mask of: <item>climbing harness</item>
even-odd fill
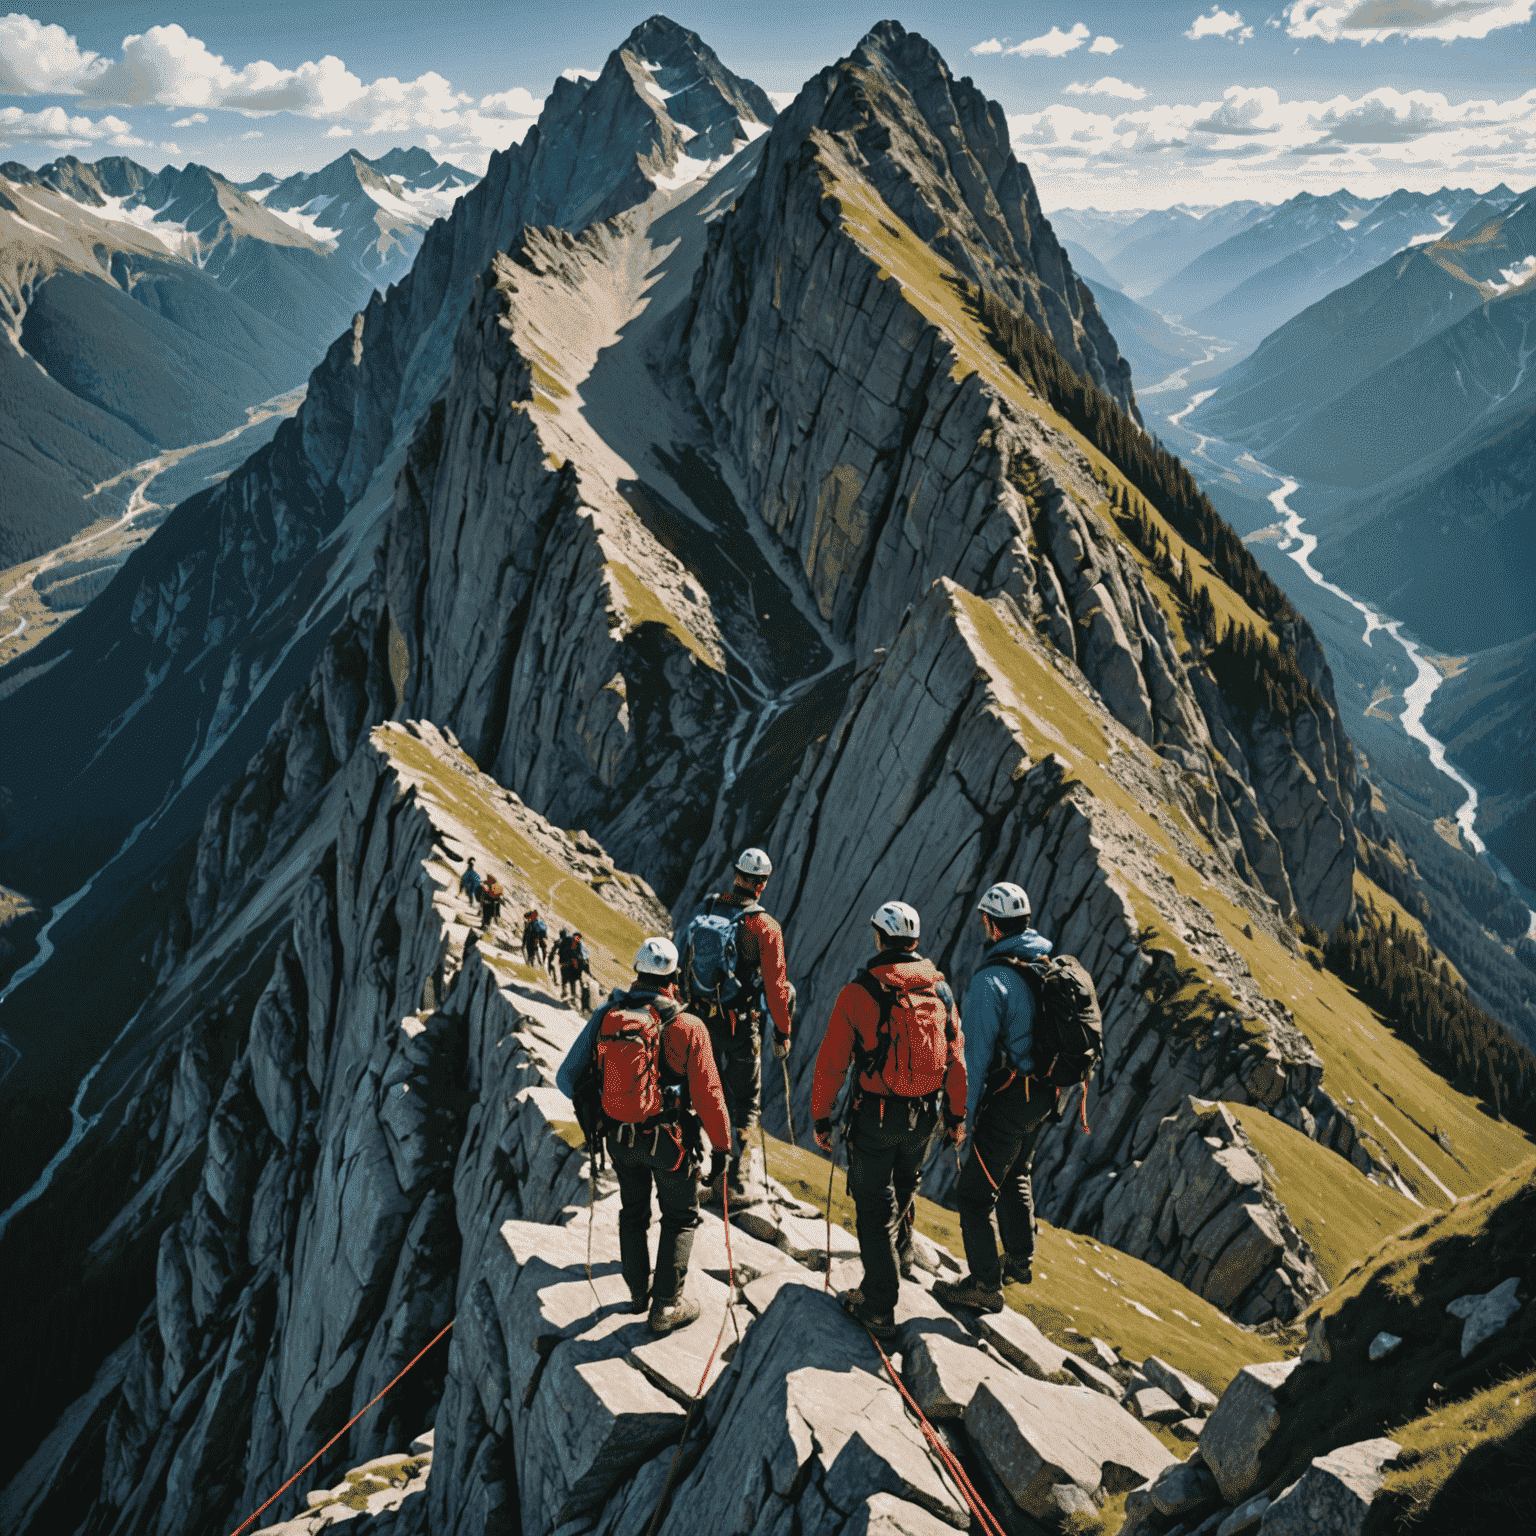
[[[645,1536],[654,1536],[673,1483],[682,1452],[687,1440],[695,1412],[700,1402],[723,1337],[727,1318],[731,1319],[739,1341],[740,1333],[734,1319],[734,1264],[729,1234],[730,1233],[728,1181],[722,1187],[722,1201],[724,1237],[728,1263],[728,1291],[726,1309],[718,1334],[706,1363],[698,1388],[689,1406],[679,1442],[669,1466],[657,1504],[646,1530]]]
[[[232,1532],[230,1536],[239,1536],[271,1505],[278,1499],[336,1443],[407,1374],[411,1371],[454,1326],[454,1320],[450,1320],[416,1356],[374,1397],[334,1435],[294,1474]]]

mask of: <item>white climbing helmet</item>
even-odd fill
[[[875,928],[893,938],[916,941],[920,935],[920,916],[912,906],[900,901],[891,901],[884,904],[873,914],[871,921]]]
[[[1028,918],[1033,910],[1027,892],[1020,885],[1009,882],[1000,882],[990,887],[978,903],[977,911],[996,918]]]
[[[754,879],[765,879],[772,874],[772,864],[767,854],[759,848],[753,847],[743,851],[737,860],[735,867],[737,871]]]
[[[665,976],[675,972],[678,964],[678,952],[674,944],[666,937],[654,936],[646,939],[635,953],[633,967],[637,973]]]

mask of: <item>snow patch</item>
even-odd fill
[[[1491,296],[1502,294],[1522,285],[1536,275],[1536,254],[1531,254],[1509,267],[1500,269],[1500,277],[1504,280],[1499,283],[1489,281],[1484,286],[1486,292]]]
[[[749,144],[753,142],[770,131],[769,125],[753,120],[738,119],[739,125],[745,137],[745,142]]]
[[[661,174],[652,178],[654,186],[660,191],[673,191],[696,180],[712,174],[726,164],[731,157],[726,157],[713,161],[704,161],[682,154],[677,160],[671,174]]]
[[[188,237],[186,224],[170,221],[157,222],[157,215],[165,209],[151,209],[143,203],[129,207],[127,199],[120,197],[104,198],[103,206],[86,210],[110,222],[126,223],[154,237],[173,255],[183,254]]]
[[[318,223],[318,216],[335,201],[334,197],[318,196],[298,208],[286,210],[271,208],[265,210],[300,233],[319,244],[329,253],[338,247],[334,232]]]

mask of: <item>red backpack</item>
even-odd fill
[[[905,1097],[926,1097],[941,1089],[948,1068],[953,996],[941,976],[910,989],[887,985],[865,968],[854,977],[854,982],[864,988],[880,1008],[874,1049],[866,1051],[856,1043],[855,1049],[860,1073],[880,1078],[894,1095]]]
[[[610,1006],[599,1025],[595,1052],[601,1071],[601,1101],[604,1114],[618,1123],[636,1124],[650,1120],[662,1111],[662,1033],[680,1010],[671,1000],[658,999],[656,1003]]]

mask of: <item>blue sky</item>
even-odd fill
[[[1536,33],[1532,0],[1288,0],[1270,8],[1131,0],[1074,4],[830,4],[783,0],[765,6],[688,0],[665,13],[698,31],[730,67],[787,98],[808,76],[850,50],[873,22],[891,15],[933,40],[957,74],[968,74],[1007,111],[1015,148],[1033,171],[1046,205],[1146,206],[1284,196],[1346,185],[1361,195],[1406,187],[1536,183]],[[415,142],[478,172],[490,151],[523,136],[561,70],[595,70],[652,7],[610,2],[552,6],[547,0],[454,0],[436,7],[417,0],[269,0],[261,6],[116,0],[54,0],[47,8],[0,17],[0,155],[36,165],[65,152],[87,159],[123,152],[153,167],[195,159],[237,178],[315,168],[354,144],[370,155]]]

